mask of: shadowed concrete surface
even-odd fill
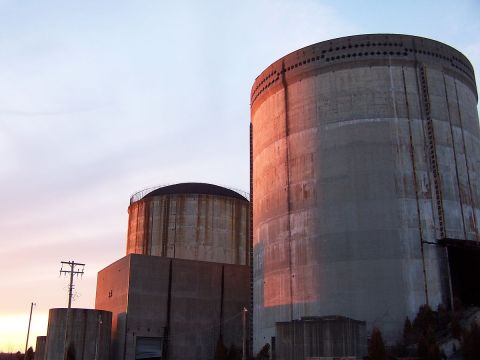
[[[275,352],[275,359],[280,360],[299,360],[317,358],[344,358],[348,357],[357,358],[362,358],[367,355],[367,341],[366,326],[365,322],[351,319],[339,316],[330,316],[328,317],[304,317],[299,320],[295,320],[291,322],[277,322],[276,327],[276,346],[272,346],[272,351]]]
[[[45,353],[46,347],[46,336],[37,336],[36,341],[35,352],[34,359],[37,360],[45,360],[46,358],[46,351]]]
[[[88,309],[77,309],[57,308],[49,310],[49,316],[47,334],[46,347],[45,351],[47,360],[55,360],[64,359],[66,353],[72,354],[76,360],[110,360],[110,345],[111,331],[112,313],[108,311],[104,311]]]
[[[127,254],[132,253],[170,257],[174,258],[209,261],[245,265],[249,263],[249,254],[250,250],[248,238],[250,233],[250,213],[248,200],[236,192],[229,189],[210,184],[196,183],[185,183],[168,186],[154,190],[131,204],[128,209],[129,215],[127,246]]]
[[[171,359],[212,359],[214,354],[217,341],[221,335],[227,348],[233,344],[241,349],[242,343],[242,309],[250,304],[250,268],[245,265],[237,265],[130,254],[99,272],[97,282],[96,308],[111,311],[113,315],[113,338],[112,342],[113,360],[135,359],[135,353],[139,351],[139,343],[147,338],[158,339],[162,347],[157,349],[159,353]]]
[[[400,334],[406,316],[412,318],[421,304],[427,303],[434,307],[441,303],[450,304],[452,296],[448,262],[448,247],[440,243],[445,239],[477,244],[480,197],[480,145],[477,107],[477,94],[472,66],[462,54],[447,45],[432,40],[411,36],[379,34],[347,37],[323,42],[298,50],[273,63],[255,81],[251,94],[254,278],[254,353],[275,335],[275,324],[304,317],[336,314],[367,322],[368,332],[374,324],[380,328],[388,342],[394,342]]]

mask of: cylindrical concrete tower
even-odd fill
[[[470,297],[465,301],[479,301],[472,290],[475,286],[462,283],[466,270],[448,258],[452,247],[474,248],[479,239],[478,224],[480,217],[480,140],[477,107],[477,93],[472,66],[462,54],[447,45],[428,39],[412,36],[379,34],[347,37],[323,42],[295,51],[272,64],[256,79],[251,92],[252,176],[253,192],[254,352],[275,335],[275,323],[307,316],[340,315],[367,321],[367,326],[378,325],[389,342],[400,336],[405,316],[413,317],[421,304],[428,303],[434,308],[441,303],[450,304],[453,295]]]
[[[132,197],[129,209],[129,220],[127,246],[127,254],[134,253],[184,259],[243,265],[249,264],[249,232],[250,220],[249,201],[238,192],[219,186],[201,183],[183,183],[158,188],[142,196]]]
[[[67,358],[73,358],[77,360],[110,360],[110,344],[112,317],[112,313],[107,311],[88,309],[68,308],[56,308],[49,310],[49,314],[45,353],[45,360],[55,360]]]
[[[36,341],[36,345],[35,349],[34,360],[46,360],[46,351],[45,353],[46,347],[46,336],[37,336]]]

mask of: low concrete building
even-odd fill
[[[366,322],[355,320],[340,316],[327,316],[323,317],[304,317],[299,320],[295,320],[290,322],[276,322],[276,338],[272,340],[272,351],[276,360],[291,360],[345,358],[351,359],[362,358],[367,354]]]
[[[90,309],[64,308],[56,308],[51,310],[50,308],[46,341],[45,360],[57,360],[65,358],[65,354],[71,354],[75,360],[108,360],[110,356],[111,321],[112,317],[111,312]]]
[[[250,266],[217,263],[134,254],[130,254],[98,272],[96,299],[96,308],[113,312],[112,331],[112,359],[121,360],[166,358],[171,359],[213,359],[217,342],[220,337],[227,347],[233,345],[242,348],[242,309],[249,306],[250,298]]]
[[[413,318],[421,305],[451,304],[454,297],[459,297],[463,303],[480,305],[478,278],[480,258],[475,254],[480,238],[480,134],[478,111],[478,92],[472,65],[464,55],[445,44],[425,38],[395,34],[368,34],[328,40],[299,49],[279,59],[264,70],[255,80],[251,94],[251,161],[254,310],[254,353],[274,336],[276,322],[290,321],[303,317],[336,314],[367,321],[369,332],[375,326],[381,330],[387,344],[392,345],[401,337],[405,317]]]

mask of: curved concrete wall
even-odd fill
[[[244,265],[249,263],[249,232],[250,220],[249,202],[245,199],[209,194],[163,194],[155,196],[148,196],[131,204],[128,210],[129,214],[129,220],[127,246],[127,254],[135,253],[149,255],[164,256],[174,258]]]
[[[318,43],[290,54],[269,66],[254,82],[251,98],[253,210],[254,282],[254,352],[275,335],[275,323],[309,316],[342,315],[379,326],[389,341],[394,341],[400,333],[406,316],[413,317],[421,303],[428,303],[432,306],[448,302],[450,293],[445,248],[436,245],[442,239],[479,241],[478,223],[480,215],[480,141],[477,107],[477,95],[472,66],[462,54],[445,44],[419,37],[381,34],[355,36]]]
[[[46,352],[45,354],[46,346],[46,336],[37,336],[36,341],[35,352],[34,359],[37,360],[45,360]]]
[[[75,360],[110,360],[110,343],[112,319],[112,313],[108,311],[85,309],[79,309],[73,308],[69,310],[65,308],[50,309],[48,324],[45,355],[45,360],[56,360],[63,359],[67,351],[73,351],[75,355]]]

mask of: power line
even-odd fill
[[[72,308],[71,307],[72,298],[73,292],[74,287],[73,282],[74,275],[78,276],[79,275],[83,276],[85,264],[79,263],[74,262],[76,261],[61,261],[61,264],[60,275],[62,274],[66,275],[69,274],[70,278],[68,290],[69,290],[68,295],[68,309]],[[66,269],[63,269],[65,265]]]

